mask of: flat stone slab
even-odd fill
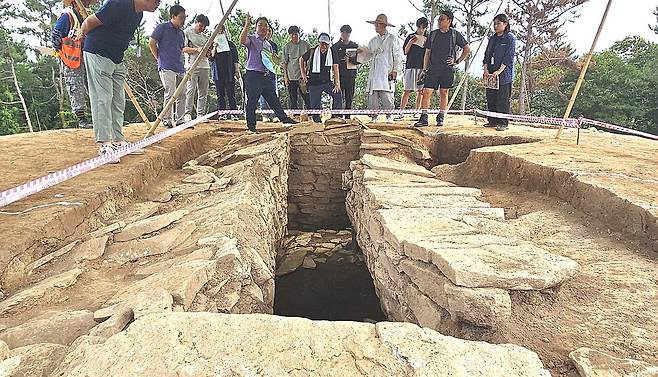
[[[432,178],[436,177],[436,175],[430,171],[420,166],[396,161],[390,159],[367,154],[360,158],[362,163],[371,169],[389,171],[397,172],[415,175]]]
[[[80,336],[87,334],[91,328],[97,325],[93,317],[93,313],[86,310],[80,311],[68,311],[47,313],[43,315],[15,327],[4,330],[0,335],[0,340],[4,341],[11,349],[40,343],[49,343],[65,345],[70,345]]]
[[[141,258],[157,255],[164,254],[184,243],[191,235],[196,228],[193,223],[188,223],[165,231],[155,236],[144,239],[136,239],[126,242],[116,242],[107,248],[107,258],[112,261],[122,264],[137,260]]]
[[[76,377],[112,376],[120,377],[138,374],[143,377],[176,375],[181,376],[215,376],[220,370],[224,375],[239,376],[430,376],[550,377],[535,353],[516,345],[495,345],[452,338],[408,323],[380,323],[376,325],[366,323],[317,321],[257,314],[237,315],[202,313],[171,313],[151,315],[135,321],[127,330],[112,337],[102,344],[83,344],[69,354],[53,375]]]
[[[83,269],[77,268],[58,275],[45,279],[30,287],[16,293],[10,297],[0,302],[0,316],[4,315],[20,307],[27,307],[32,305],[37,301],[45,301],[53,296],[58,295],[60,291],[75,284],[79,275],[83,273]]]
[[[183,209],[165,214],[147,218],[128,225],[119,233],[114,236],[115,242],[122,242],[132,240],[142,236],[159,230],[168,226],[174,222],[179,220],[190,212]]]
[[[21,347],[11,350],[9,357],[12,358],[17,357],[20,361],[14,371],[10,376],[38,377],[43,376],[50,376],[52,371],[56,368],[65,356],[69,349],[67,346],[57,344],[43,343]]]
[[[373,196],[377,204],[385,208],[393,208],[397,207],[410,208],[491,208],[490,204],[476,199],[479,190],[475,189],[448,187],[413,187],[403,188],[380,186],[373,185],[366,188]]]
[[[425,177],[417,175],[388,171],[368,169],[363,169],[363,182],[369,185],[377,185],[393,187],[454,187],[455,185],[449,182],[442,181],[438,179]]]
[[[617,358],[593,349],[582,347],[570,353],[569,355],[576,367],[581,377],[653,377],[658,376],[658,367],[638,360]]]

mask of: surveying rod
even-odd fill
[[[186,85],[192,73],[203,59],[207,59],[206,56],[208,50],[214,42],[214,40],[219,33],[220,28],[222,27],[235,6],[238,0],[234,0],[223,16],[221,20],[193,63],[187,71],[173,95],[165,105],[162,111],[158,116],[155,122],[151,126],[146,136],[147,137],[152,136],[160,123],[162,122],[162,116],[172,108],[177,98],[184,89],[186,89]]]

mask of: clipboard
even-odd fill
[[[499,76],[487,75],[483,80],[483,86],[487,89],[499,90]]]
[[[219,52],[225,52],[230,51],[230,46],[229,48],[228,40],[226,34],[219,34],[215,37],[214,42],[216,46],[216,51]]]

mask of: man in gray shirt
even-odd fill
[[[194,105],[195,98],[198,92],[198,99],[196,105],[196,113],[197,117],[205,116],[206,112],[207,100],[209,87],[210,67],[208,59],[204,57],[191,75],[187,83],[185,113],[185,121],[190,121]],[[187,54],[186,69],[190,68],[196,59],[209,38],[204,32],[209,25],[209,20],[207,16],[200,14],[195,17],[195,24],[191,26],[184,31],[185,37],[185,46],[182,51]]]
[[[306,87],[300,80],[302,76],[299,62],[299,58],[307,52],[311,47],[306,41],[300,40],[300,31],[298,27],[293,25],[289,27],[288,32],[292,41],[284,46],[282,59],[283,63],[284,78],[284,82],[289,94],[289,105],[290,109],[298,109],[298,93],[301,93],[306,110],[310,108],[310,98]]]

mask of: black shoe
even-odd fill
[[[162,123],[163,127],[170,129],[174,127],[173,126],[171,123],[167,122],[164,122]]]
[[[424,113],[422,114],[421,114],[419,119],[414,125],[414,127],[427,127],[428,125],[428,115]]]
[[[498,125],[489,123],[487,123],[483,125],[484,127],[489,128],[494,128],[498,127]]]
[[[444,126],[444,117],[445,117],[444,113],[439,113],[436,118],[437,126],[439,127]]]
[[[282,121],[283,124],[299,124],[299,122],[289,117]]]
[[[501,125],[497,125],[495,129],[497,130],[495,131],[505,131],[507,129],[507,125],[503,125],[505,124]]]

